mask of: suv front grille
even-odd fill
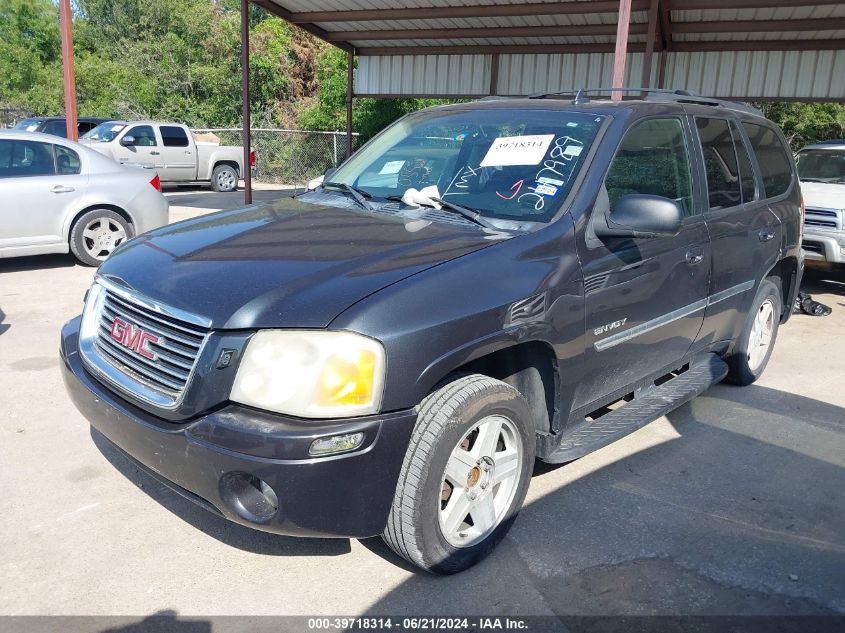
[[[835,210],[829,209],[807,208],[805,212],[805,218],[804,225],[811,227],[838,228],[837,218],[838,214]]]
[[[97,349],[115,366],[125,372],[174,398],[178,397],[184,390],[207,332],[198,329],[194,326],[168,317],[163,317],[107,291],[102,306],[96,340]],[[123,345],[112,336],[112,329],[116,318],[154,336],[158,340],[151,340],[148,344],[152,359]]]
[[[130,395],[161,408],[174,409],[180,404],[210,331],[210,323],[196,316],[152,302],[106,280],[98,279],[86,305],[80,337],[80,350],[89,367],[113,386]]]

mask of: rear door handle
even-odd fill
[[[758,233],[758,237],[761,242],[767,242],[773,239],[776,235],[772,232],[767,230],[762,230]]]
[[[690,265],[694,265],[698,264],[702,262],[704,257],[702,253],[694,251],[690,251],[686,253],[686,260]]]
[[[150,154],[153,155],[160,155],[160,152],[156,151],[151,151]]]
[[[70,187],[59,185],[57,185],[51,188],[51,192],[58,194],[63,193],[68,193],[76,191],[73,187]]]

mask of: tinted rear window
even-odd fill
[[[792,180],[792,168],[786,149],[776,133],[770,128],[750,123],[742,122],[748,136],[760,167],[763,185],[766,197],[771,198],[784,194],[788,189]]]
[[[182,128],[174,126],[161,126],[160,131],[164,146],[175,147],[185,147],[189,145],[189,142],[186,133]]]

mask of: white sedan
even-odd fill
[[[131,237],[168,223],[169,202],[161,193],[160,179],[154,171],[137,167],[126,167],[80,144],[45,134],[0,129],[0,258],[51,253],[72,253],[83,264],[97,266],[118,246]]]

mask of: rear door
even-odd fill
[[[736,315],[745,313],[753,299],[759,281],[778,256],[780,241],[780,222],[770,208],[752,161],[748,146],[741,127],[737,121],[729,117],[696,116],[694,120],[699,141],[698,146],[701,168],[707,187],[707,210],[704,216],[710,233],[713,252],[712,277],[704,325],[699,342],[703,345],[716,341],[732,339],[743,322]]]
[[[62,231],[66,215],[80,195],[84,195],[87,185],[87,176],[82,174],[80,159],[76,152],[68,148],[47,143],[20,139],[2,139],[0,143],[0,248],[5,247],[47,244],[63,241]]]
[[[162,142],[161,153],[161,166],[158,171],[160,178],[165,181],[176,182],[188,182],[196,179],[197,160],[186,129],[180,126],[160,125],[159,130]]]
[[[585,378],[578,387],[573,408],[580,408],[613,394],[639,380],[676,364],[687,354],[701,327],[706,301],[710,255],[707,231],[696,202],[698,198],[692,177],[690,156],[691,136],[687,117],[680,115],[642,119],[629,128],[608,171],[593,213],[629,194],[657,195],[674,200],[684,209],[685,219],[679,234],[671,237],[637,238],[598,238],[587,228],[579,239],[579,251],[584,275],[586,314]]]

